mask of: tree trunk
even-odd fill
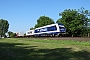
[[[89,38],[89,34],[88,32],[88,36]]]
[[[73,38],[73,35],[72,36]]]

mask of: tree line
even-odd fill
[[[90,32],[90,11],[85,9],[86,8],[82,7],[79,9],[65,9],[63,12],[59,13],[59,16],[62,18],[59,18],[55,23],[53,19],[47,16],[40,16],[38,20],[37,18],[37,22],[34,27],[30,28],[30,30],[40,27],[51,24],[57,23],[61,23],[65,25],[66,30],[66,34],[63,36],[73,36],[71,37],[76,36],[87,37],[88,36],[89,38]],[[8,32],[9,25],[9,24],[8,20],[0,19],[0,37],[5,37],[5,33],[6,35],[7,31],[10,37],[12,37],[16,36],[16,34],[10,31]]]

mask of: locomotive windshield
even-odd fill
[[[64,27],[59,27],[61,33],[62,32],[66,32],[66,28]]]
[[[60,32],[66,32],[66,29],[63,24],[60,24],[59,26]]]

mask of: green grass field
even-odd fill
[[[44,39],[40,40],[42,39],[38,39],[32,38],[34,39],[28,38],[9,38],[7,39],[0,39],[0,60],[90,60],[90,42],[78,41],[62,40],[50,40]]]

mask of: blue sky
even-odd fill
[[[4,19],[8,20],[9,24],[10,24],[9,29],[9,31],[18,32],[24,31],[25,32],[31,28],[31,27],[35,27],[34,26],[37,22],[37,20],[39,17],[44,15],[49,17],[52,18],[56,23],[56,20],[60,18],[59,13],[64,11],[66,9],[81,9],[79,8],[83,7],[88,10],[90,11],[90,0],[0,0],[0,19]]]

